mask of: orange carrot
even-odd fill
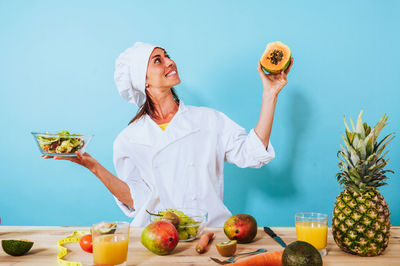
[[[282,264],[282,257],[283,251],[277,251],[273,252],[268,252],[256,255],[231,264],[233,266],[251,266],[249,265],[256,266],[281,266]]]
[[[214,236],[214,233],[212,232],[206,232],[202,234],[196,247],[196,251],[200,254],[201,254],[207,251],[207,247],[212,240]]]

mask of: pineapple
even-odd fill
[[[378,136],[387,123],[388,116],[384,115],[373,129],[361,120],[363,112],[362,110],[358,117],[356,127],[350,117],[350,120],[353,131],[351,131],[344,118],[346,136],[342,135],[345,146],[341,145],[341,149],[338,153],[340,171],[336,176],[338,181],[345,189],[338,196],[335,203],[332,222],[332,233],[335,241],[340,248],[344,251],[355,255],[364,256],[374,256],[382,254],[388,245],[390,232],[390,215],[387,203],[384,198],[378,191],[378,187],[385,185],[386,173],[388,172],[395,173],[390,170],[383,170],[389,160],[383,159],[388,151],[382,155],[383,150],[393,139],[392,133],[383,138],[378,144],[377,141]]]

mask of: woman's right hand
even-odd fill
[[[94,168],[97,163],[97,161],[87,153],[86,152],[82,155],[81,153],[77,151],[76,153],[76,157],[67,157],[55,156],[41,155],[44,159],[48,159],[52,158],[56,160],[67,160],[81,165],[93,172]]]
[[[261,65],[259,61],[257,69],[260,75],[262,81],[263,87],[263,96],[278,96],[279,93],[282,89],[287,83],[287,76],[293,64],[294,60],[293,56],[287,69],[277,74],[266,74],[263,70]]]

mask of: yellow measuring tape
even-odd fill
[[[59,265],[68,266],[83,266],[83,264],[79,262],[68,261],[63,259],[67,254],[68,252],[67,248],[65,248],[62,244],[79,242],[82,236],[91,233],[87,231],[74,231],[71,235],[65,238],[61,239],[57,241],[57,245],[60,251],[57,256],[57,260]]]

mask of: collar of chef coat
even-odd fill
[[[130,142],[157,148],[158,151],[173,143],[180,139],[192,134],[200,130],[197,124],[196,126],[196,121],[191,121],[189,116],[186,115],[188,111],[188,107],[186,107],[182,101],[180,101],[178,111],[174,116],[165,130],[162,130],[157,123],[152,120],[149,115],[145,115],[140,119],[134,122],[129,133],[129,138]]]

